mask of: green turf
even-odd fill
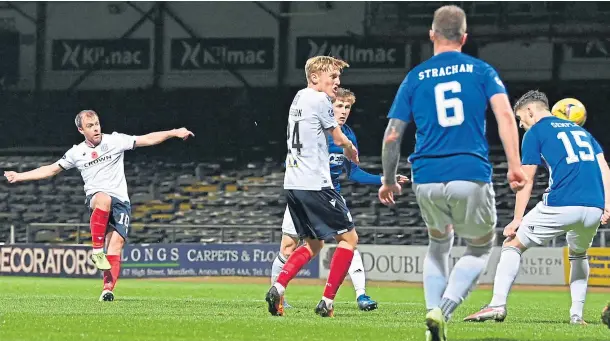
[[[291,340],[424,340],[424,310],[422,289],[369,287],[369,294],[380,302],[380,309],[372,312],[361,312],[357,310],[351,285],[347,281],[338,296],[334,319],[323,319],[313,314],[313,309],[319,300],[322,287],[291,285],[286,299],[297,308],[288,310],[285,317],[270,317],[263,299],[267,285],[231,284],[211,284],[133,280],[121,280],[116,290],[117,300],[113,302],[97,302],[100,291],[100,280],[22,278],[2,277],[0,282],[0,340],[116,341],[195,340]],[[459,322],[465,315],[475,311],[489,299],[490,291],[478,290],[457,310],[449,327],[449,340],[610,340],[610,330],[600,323],[600,312],[608,297],[603,294],[589,294],[584,317],[590,324],[586,326],[568,325],[569,294],[565,292],[533,292],[515,291],[509,300],[509,316],[504,323],[489,322],[481,324]]]

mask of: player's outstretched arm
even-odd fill
[[[350,162],[349,165],[350,169],[348,172],[348,179],[355,182],[360,184],[375,185],[381,185],[383,182],[383,176],[379,175],[372,174],[367,172],[354,163]],[[409,180],[409,178],[403,175],[397,174],[396,176],[396,180],[400,185],[407,183]]]
[[[597,160],[601,171],[603,183],[605,198],[605,207],[603,215],[601,220],[602,224],[607,224],[610,219],[610,168],[605,158],[603,153],[599,153],[597,156]]]
[[[369,173],[362,169],[356,164],[350,162],[348,167],[350,168],[348,172],[348,179],[352,181],[356,182],[360,184],[364,184],[381,185],[382,176]]]
[[[47,165],[25,172],[20,173],[12,171],[5,171],[4,175],[7,179],[9,183],[13,183],[27,181],[39,180],[48,178],[56,175],[62,171],[62,168],[58,164],[54,163],[54,164]]]
[[[179,129],[174,129],[165,131],[153,132],[145,135],[137,136],[135,146],[140,147],[151,146],[159,144],[171,138],[180,138],[185,140],[189,137],[194,135],[193,133],[185,128],[181,128]]]
[[[517,229],[521,223],[524,216],[527,205],[530,199],[537,167],[537,165],[524,165],[522,167],[523,171],[527,177],[527,180],[522,190],[521,190],[516,193],[516,197],[513,220],[510,224],[506,226],[504,232],[504,236],[509,237],[514,237],[516,233]]]

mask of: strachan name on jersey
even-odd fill
[[[437,68],[426,69],[418,73],[419,80],[422,80],[426,78],[430,78],[446,76],[459,73],[472,73],[474,69],[473,64],[459,64],[457,65],[451,65],[443,67]]]

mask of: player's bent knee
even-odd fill
[[[120,255],[123,248],[125,244],[125,240],[124,239],[118,232],[114,231],[110,234],[110,236],[107,247],[107,254],[110,255]]]
[[[488,241],[487,243],[483,244],[472,244],[467,242],[466,250],[465,251],[464,255],[471,255],[476,257],[480,257],[485,256],[491,254],[493,247],[493,241]]]
[[[569,257],[572,258],[586,258],[587,254],[587,249],[573,248],[575,249],[571,248],[569,250]]]
[[[310,252],[312,256],[312,258],[318,255],[324,245],[324,241],[312,239],[307,239],[304,245],[303,246],[307,248]]]
[[[297,247],[298,241],[298,239],[291,237],[293,236],[284,235],[282,238],[280,248],[280,253],[286,257],[286,259],[292,254]]]
[[[436,239],[445,239],[453,232],[453,228],[452,225],[447,225],[444,232],[443,232],[438,229],[432,228],[428,228],[428,233],[429,237]]]
[[[533,242],[531,242],[528,238],[526,241],[522,241],[522,237],[521,239],[518,235],[513,238],[506,238],[502,246],[505,247],[511,247],[516,248],[523,252],[529,248]]]
[[[345,245],[340,247],[348,248],[353,250],[357,247],[359,239],[358,235],[355,229],[353,229],[349,231],[340,235],[335,236],[335,241],[340,245]]]
[[[93,195],[91,202],[91,208],[95,209],[96,208],[108,211],[110,210],[112,199],[109,195],[103,192],[97,192],[97,193]]]

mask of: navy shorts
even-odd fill
[[[111,212],[110,212],[108,225],[115,230],[126,240],[128,235],[129,226],[131,218],[131,207],[130,202],[126,201],[122,201],[115,197],[111,195]],[[91,200],[94,194],[86,197],[85,203],[89,210],[90,214],[94,211],[90,206]]]
[[[300,238],[308,238],[320,240],[325,240],[352,230],[354,226],[351,215],[342,196],[334,189],[323,189],[318,191],[304,190],[287,190],[286,196],[290,214],[296,230]]]

